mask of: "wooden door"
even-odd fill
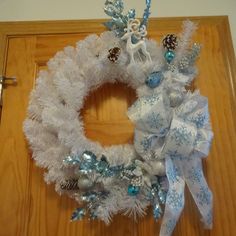
[[[85,220],[73,223],[69,222],[71,213],[77,204],[64,196],[60,197],[54,192],[54,186],[47,186],[43,179],[43,171],[36,166],[30,157],[30,153],[22,131],[22,123],[26,116],[29,94],[34,85],[39,69],[45,69],[47,61],[59,50],[68,45],[73,45],[90,33],[99,33],[105,30],[100,21],[76,21],[0,23],[0,68],[6,76],[16,76],[18,82],[16,86],[7,86],[3,95],[3,105],[0,131],[0,236],[54,236],[58,235],[69,236],[123,236],[127,235],[146,236],[159,235],[160,222],[154,222],[150,210],[147,216],[135,222],[124,216],[115,216],[112,225],[107,227],[101,222]],[[204,164],[206,177],[214,195],[214,227],[212,231],[204,231],[195,205],[188,192],[185,209],[173,235],[189,236],[206,235],[222,236],[235,235],[236,231],[236,189],[235,185],[236,173],[236,114],[235,91],[236,82],[235,71],[235,60],[227,17],[196,17],[191,19],[199,23],[199,29],[194,39],[204,45],[201,57],[198,63],[200,73],[194,85],[203,95],[208,96],[212,123],[215,135],[210,155]],[[122,85],[117,88],[111,85],[107,85],[92,94],[87,101],[83,113],[88,137],[99,141],[105,145],[124,143],[132,140],[133,128],[125,115],[126,109],[135,98],[135,92]],[[184,18],[166,18],[162,19],[152,19],[149,26],[149,36],[158,40],[167,33],[177,33],[181,31],[181,23]],[[122,124],[122,129],[116,128]],[[108,130],[105,134],[102,130]]]

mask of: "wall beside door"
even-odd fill
[[[31,20],[74,19],[102,18],[106,17],[102,10],[105,0],[52,0],[0,0],[0,21],[8,21]],[[230,22],[235,51],[236,51],[236,0],[180,0],[176,1],[156,0],[152,0],[152,17],[189,16],[218,15],[228,15]],[[141,16],[145,4],[145,0],[124,0],[125,4],[127,8],[134,8],[138,10],[138,16]]]

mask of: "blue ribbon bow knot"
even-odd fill
[[[168,99],[165,94],[159,93],[154,95],[141,97],[129,110],[128,113],[129,118],[136,124],[134,145],[137,151],[143,158],[148,160],[153,159],[165,159],[166,173],[169,183],[169,189],[167,195],[166,203],[160,235],[165,236],[171,235],[181,213],[184,205],[184,189],[186,183],[202,216],[202,220],[207,228],[211,228],[212,224],[212,194],[205,180],[202,168],[202,162],[201,158],[208,155],[213,135],[209,122],[208,103],[207,99],[196,92],[186,94],[184,101],[178,108],[173,109],[168,106]]]

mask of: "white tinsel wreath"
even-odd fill
[[[58,194],[66,193],[80,204],[86,204],[91,218],[98,218],[109,223],[113,214],[120,212],[131,215],[144,215],[147,207],[152,204],[154,217],[158,219],[162,213],[161,205],[166,204],[161,232],[162,235],[170,235],[177,221],[184,204],[184,198],[183,189],[186,182],[203,217],[203,220],[207,227],[211,227],[211,206],[212,196],[204,178],[201,166],[201,158],[207,155],[212,136],[208,118],[207,100],[196,92],[192,93],[185,90],[185,86],[190,84],[196,73],[194,63],[199,52],[199,47],[195,44],[192,49],[188,49],[191,36],[196,27],[192,22],[186,21],[183,25],[183,31],[179,38],[179,44],[175,51],[175,59],[170,61],[165,53],[165,49],[152,40],[145,40],[145,48],[135,54],[133,61],[127,44],[113,32],[104,32],[100,36],[92,35],[77,43],[76,47],[67,47],[48,62],[48,70],[40,72],[35,89],[32,91],[28,111],[28,117],[24,124],[24,130],[33,152],[33,157],[38,165],[47,169],[45,179],[47,183],[55,183]],[[80,111],[89,92],[106,83],[115,83],[118,81],[124,83],[136,90],[138,98],[128,111],[128,116],[136,124],[134,145],[116,145],[109,147],[105,147],[85,137],[82,117]],[[72,219],[81,219],[86,213],[85,208],[79,208],[72,214]],[[138,20],[131,20],[135,25]],[[168,47],[167,53],[171,52]]]

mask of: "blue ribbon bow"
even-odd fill
[[[162,223],[160,235],[165,236],[171,235],[173,231],[184,206],[184,188],[186,183],[202,216],[202,220],[207,228],[212,228],[212,194],[207,184],[203,174],[201,158],[208,155],[213,135],[209,122],[208,102],[206,98],[198,94],[198,92],[186,94],[184,101],[179,107],[174,109],[169,106],[168,96],[163,91],[156,94],[142,97],[129,109],[128,114],[129,118],[136,124],[134,145],[137,152],[146,160],[161,159],[165,159],[166,173],[169,183],[169,189],[167,195],[165,210]]]

